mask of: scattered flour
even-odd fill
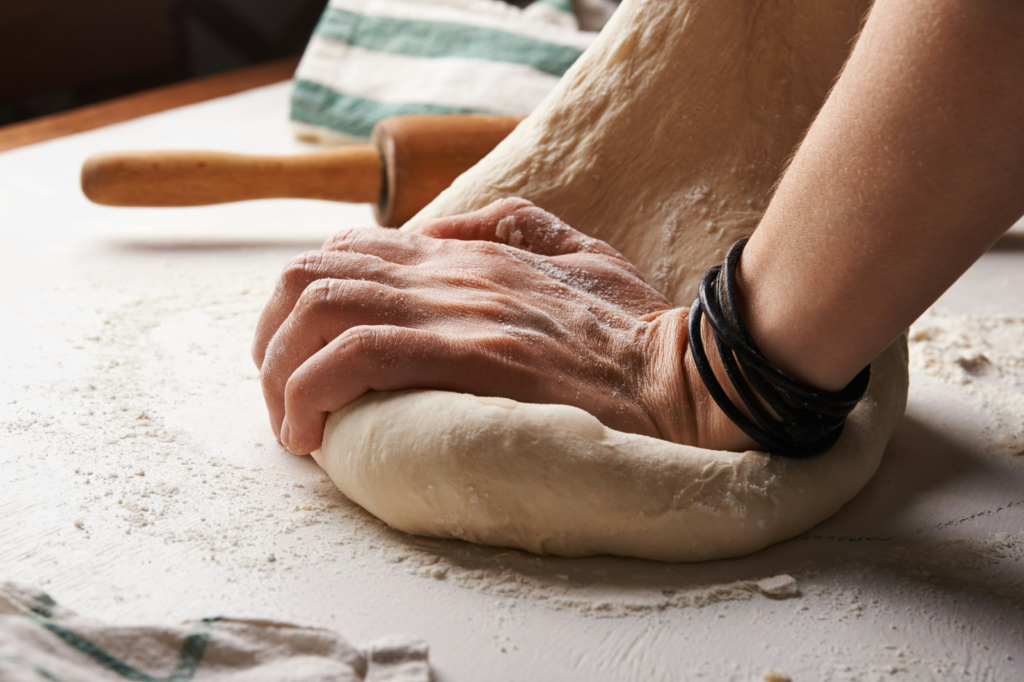
[[[953,315],[931,308],[911,327],[909,335],[910,369],[938,379],[959,389],[980,402],[983,409],[994,418],[997,429],[991,443],[993,449],[1008,455],[1024,455],[1024,338],[1024,315]]]

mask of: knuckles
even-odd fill
[[[292,323],[303,328],[302,333],[317,333],[309,328],[316,329],[324,319],[337,314],[347,305],[351,306],[352,302],[347,294],[350,288],[346,280],[326,279],[317,279],[306,285],[295,304],[291,317]]]
[[[308,251],[294,258],[287,264],[282,272],[280,279],[281,288],[286,292],[302,291],[308,286],[310,282],[320,278],[324,269],[325,261],[325,253],[321,251]]]
[[[509,247],[498,242],[484,241],[467,241],[463,242],[458,242],[458,247],[470,254],[485,258],[500,258],[508,255]]]
[[[382,317],[386,316],[397,297],[401,299],[401,292],[388,285],[366,280],[355,280],[328,278],[314,280],[306,285],[295,304],[293,316],[303,322],[325,316],[343,315],[347,312],[366,311],[377,312]]]
[[[329,279],[317,279],[305,286],[295,305],[295,312],[298,317],[304,318],[311,314],[316,315],[323,313],[327,309],[332,308],[339,299],[340,280]]]
[[[322,246],[322,250],[327,251],[346,251],[350,249],[357,240],[356,238],[359,233],[357,232],[366,228],[346,228],[341,230],[325,241]]]
[[[342,355],[353,359],[360,358],[369,358],[382,355],[382,335],[380,326],[360,325],[347,330],[341,337],[339,347]]]

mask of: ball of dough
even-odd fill
[[[583,410],[571,406],[534,404],[439,391],[419,390],[369,394],[330,416],[322,449],[313,455],[345,495],[393,527],[412,534],[469,541],[564,556],[611,554],[670,561],[700,561],[746,554],[801,533],[833,514],[865,485],[877,469],[885,447],[905,409],[908,384],[906,341],[900,338],[874,362],[868,394],[850,416],[840,441],[825,455],[800,461],[753,451],[739,453],[701,449],[609,429]]]

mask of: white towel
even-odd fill
[[[523,10],[498,0],[330,0],[298,67],[292,99],[291,116],[295,132],[301,139],[330,143],[365,142],[376,122],[389,116],[415,114],[472,113],[528,114],[539,104],[598,34],[579,27],[600,28],[616,7],[610,0],[578,0],[574,9],[569,0],[538,0]]]
[[[430,678],[427,645],[416,639],[399,637],[375,641],[367,646],[355,647],[332,631],[273,622],[210,618],[178,626],[111,626],[82,617],[60,606],[44,593],[10,583],[0,584],[0,679],[4,682],[102,682],[130,680],[141,682],[398,682],[428,682]]]

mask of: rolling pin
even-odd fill
[[[84,163],[81,176],[82,192],[93,202],[113,206],[194,206],[267,198],[303,198],[374,204],[377,221],[383,226],[396,227],[407,221],[502,141],[524,117],[518,116],[488,115],[394,116],[375,125],[369,145],[348,145],[310,154],[275,156],[255,156],[204,151],[130,151],[95,154]]]

